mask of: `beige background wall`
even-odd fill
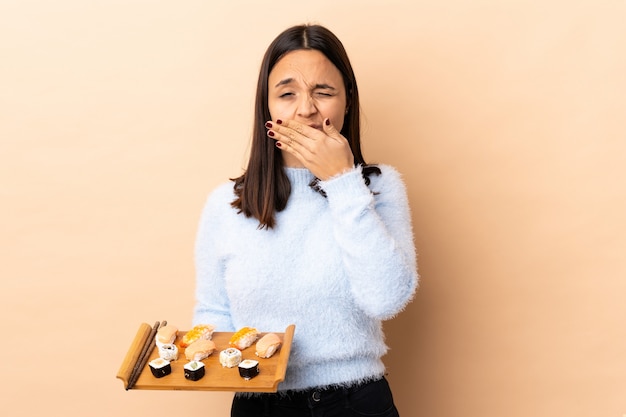
[[[623,416],[626,412],[626,121],[626,2],[621,0],[579,1],[418,0],[401,2],[319,0],[315,2],[83,0],[37,1],[0,0],[0,265],[4,355],[0,381],[3,415],[150,416],[186,415],[203,406],[202,415],[228,415],[230,394],[126,391],[114,376],[140,323],[166,319],[184,328],[190,325],[194,282],[192,254],[197,218],[206,195],[216,184],[240,173],[248,145],[255,80],[262,53],[276,34],[289,25],[308,21],[326,24],[344,41],[359,77],[365,121],[365,155],[370,161],[391,163],[403,171],[409,189],[423,285],[408,310],[386,325],[391,352],[385,359],[402,416],[455,417]]]

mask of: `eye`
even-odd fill
[[[315,95],[321,97],[332,97],[332,94],[324,92],[316,92]]]
[[[286,98],[290,96],[293,96],[294,94],[290,92],[287,92],[282,94],[278,97],[282,98]]]

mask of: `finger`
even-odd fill
[[[284,133],[280,133],[275,129],[271,129],[267,131],[268,138],[269,137],[277,141],[280,141],[287,144],[292,145],[295,141],[296,143],[297,134],[293,131],[288,131]]]
[[[307,126],[298,123],[294,121],[290,122],[278,120],[275,122],[270,121],[266,122],[265,127],[268,128],[267,135],[271,138],[277,141],[277,147],[284,149],[294,149],[302,144],[307,142],[307,137],[303,132]]]
[[[275,140],[277,148],[286,149],[291,149],[293,150],[298,143],[294,140],[295,136],[294,132],[289,132],[286,134],[280,134],[273,130],[268,130],[267,134],[270,138]]]
[[[266,128],[269,128],[273,130],[277,133],[285,135],[293,138],[294,140],[307,138],[310,139],[318,139],[314,136],[320,132],[313,127],[305,124],[300,123],[294,120],[284,120],[278,119],[274,122],[270,121],[266,122]],[[293,132],[299,136],[293,136],[288,132]]]

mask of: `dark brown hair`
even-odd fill
[[[287,53],[297,50],[319,50],[335,65],[342,75],[347,97],[347,111],[341,133],[348,141],[354,157],[355,165],[363,165],[364,180],[369,183],[367,176],[373,173],[380,174],[380,169],[375,166],[367,166],[362,155],[360,140],[360,106],[356,79],[347,54],[341,42],[331,31],[320,25],[300,25],[289,28],[276,37],[267,50],[262,61],[257,87],[251,149],[248,165],[243,175],[234,179],[235,183],[234,187],[237,198],[230,204],[246,216],[258,219],[260,228],[272,228],[275,224],[275,213],[284,209],[291,191],[291,185],[284,171],[281,151],[275,146],[275,142],[266,136],[265,122],[271,119],[268,104],[268,80],[270,72],[278,61]]]

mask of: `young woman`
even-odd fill
[[[360,148],[360,112],[357,82],[343,45],[327,28],[311,24],[288,28],[271,43],[264,57],[258,80],[254,126],[250,158],[244,174],[211,192],[202,214],[196,245],[197,288],[194,324],[211,323],[220,331],[233,331],[248,325],[264,331],[279,331],[294,323],[296,328],[286,375],[277,394],[236,393],[231,416],[397,416],[381,357],[387,352],[381,322],[399,313],[413,297],[418,279],[410,216],[405,187],[397,171],[387,165],[367,165]]]

